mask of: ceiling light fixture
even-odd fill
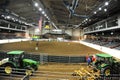
[[[89,19],[86,18],[85,20],[87,21]]]
[[[98,13],[96,12],[95,10],[94,14]]]
[[[113,35],[113,32],[111,32],[111,35]]]
[[[108,6],[109,4],[109,2],[105,2],[105,6]]]
[[[44,16],[46,17],[48,15],[45,14]]]
[[[35,6],[38,7],[38,3],[35,3]]]
[[[102,10],[101,6],[99,9],[100,10]]]
[[[2,15],[0,16],[4,17],[6,16]]]
[[[104,9],[105,12],[107,12],[107,9]]]
[[[10,16],[5,17],[8,19],[10,19]]]
[[[44,10],[43,12],[42,10],[42,14],[45,14]]]
[[[18,19],[15,20],[18,21]]]
[[[88,20],[91,21],[91,19]]]
[[[14,20],[14,18],[11,19]]]
[[[42,11],[42,8],[39,8],[39,11]]]

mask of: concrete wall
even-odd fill
[[[81,29],[74,29],[72,32],[73,41],[74,40],[79,40],[83,38],[83,30]]]
[[[72,36],[73,41],[74,40],[78,40],[83,38],[83,33],[84,33],[82,29],[68,29],[64,31],[66,32],[64,33],[70,34],[68,35]]]

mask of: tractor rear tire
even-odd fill
[[[5,73],[10,74],[13,72],[14,65],[10,64],[4,64],[3,67],[5,68],[4,71]]]
[[[111,68],[108,66],[101,69],[101,74],[104,76],[110,76],[111,74]]]

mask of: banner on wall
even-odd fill
[[[38,26],[41,33],[42,25],[42,15],[39,20],[39,25]]]

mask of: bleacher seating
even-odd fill
[[[87,42],[98,45],[111,48],[112,49],[116,49],[120,50],[120,41],[118,40],[109,40],[111,41],[107,40],[109,41],[103,40],[98,39],[96,40],[91,39],[87,39],[83,41]]]
[[[117,47],[114,49],[120,50],[120,46],[118,47]]]
[[[24,37],[18,37],[15,35],[10,35],[4,34],[0,34],[0,40],[13,39],[24,39]]]

